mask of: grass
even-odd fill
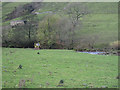
[[[82,26],[80,30],[77,30],[77,33],[78,37],[85,38],[90,37],[88,38],[92,38],[90,40],[93,38],[95,38],[96,44],[105,43],[111,44],[109,43],[116,41],[117,41],[118,37],[118,14],[90,14],[92,15],[87,15],[82,21]]]
[[[21,6],[19,5],[23,5],[28,3],[30,2],[3,2],[2,5],[2,10],[3,8],[2,13],[3,17],[4,16],[12,12],[15,8],[16,7]]]
[[[64,80],[64,85],[59,88],[88,88],[92,87],[95,88],[99,88],[103,86],[109,87],[110,88],[114,88],[118,87],[118,81],[116,78],[118,74],[118,56],[114,56],[96,55],[92,55],[83,53],[79,53],[72,50],[51,50],[53,49],[48,50],[46,49],[40,50],[12,48],[3,48],[3,53],[2,68],[2,82],[3,88],[18,88],[19,86],[19,82],[22,80],[26,80],[25,85],[26,88],[56,88],[60,80]],[[20,64],[24,67],[21,69],[17,69]],[[40,52],[40,54],[37,54],[37,52]]]

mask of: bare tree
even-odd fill
[[[74,42],[75,30],[76,26],[80,24],[81,18],[82,18],[89,13],[88,9],[85,5],[84,3],[78,3],[74,2],[76,3],[71,3],[68,7],[67,5],[67,9],[65,10],[68,15],[70,19],[72,24],[71,23],[72,27],[70,29],[71,34],[72,32],[71,37],[71,45],[72,49],[74,46]]]
[[[74,42],[75,30],[78,24],[79,25],[80,25],[81,19],[82,18],[89,13],[88,9],[85,4],[86,3],[78,3],[74,2],[76,3],[72,3],[66,7],[66,10],[65,10],[69,17],[69,19],[70,19],[72,24],[70,25],[72,25],[70,29],[71,35],[71,46],[73,49],[74,45]]]

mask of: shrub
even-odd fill
[[[120,49],[120,41],[115,41],[111,43],[110,44],[111,47],[116,49]]]

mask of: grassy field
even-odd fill
[[[90,39],[91,41],[95,41],[96,46],[104,43],[105,44],[110,44],[112,42],[117,41],[118,37],[118,14],[90,14],[92,15],[87,15],[83,20],[82,24],[82,28],[79,30],[77,30],[77,33],[78,37],[84,38],[88,38],[88,42]]]
[[[56,88],[61,80],[64,80],[64,85],[57,88],[92,88],[98,88],[102,87],[115,88],[118,86],[118,79],[116,79],[116,78],[118,74],[118,56],[114,56],[96,55],[92,55],[83,53],[79,53],[71,50],[46,50],[48,49],[40,50],[29,49],[9,48],[3,48],[3,58],[2,62],[3,66],[2,67],[2,87],[5,88],[5,87],[10,88],[26,87],[27,88]],[[23,67],[22,69],[18,69],[19,64],[20,65],[24,66]],[[41,54],[36,54],[39,52]]]

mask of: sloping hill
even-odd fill
[[[11,13],[15,8],[16,7],[20,7],[18,6],[23,5],[29,2],[22,3],[24,2],[3,2],[2,5],[2,10],[3,8],[2,13],[3,19],[5,19],[7,14]]]
[[[97,13],[100,14],[107,14],[105,13],[110,14],[116,14],[118,11],[118,4],[116,3],[107,2],[105,3],[83,3],[88,9],[89,7],[89,9],[92,13],[97,14]],[[37,5],[36,7],[37,7],[41,8],[37,11],[40,12],[51,11],[57,13],[59,13],[57,12],[63,13],[62,11],[68,6],[72,3],[67,2],[61,3],[56,2],[52,2],[46,3],[48,2],[44,2],[42,3]],[[15,10],[15,8],[17,8],[21,6],[22,7],[26,7],[24,6],[29,7],[30,5],[35,6],[36,4],[37,3],[19,2],[13,2],[15,3],[7,2],[3,2],[2,7],[3,5],[3,11],[2,13],[3,17],[8,17],[7,16],[7,14],[12,13],[14,11],[17,12],[19,10],[24,8],[17,9],[16,11]],[[4,19],[6,18],[2,18]]]

